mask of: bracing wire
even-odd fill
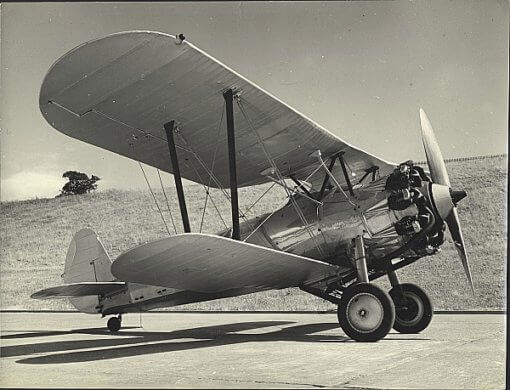
[[[268,220],[280,209],[283,205],[282,206],[275,208],[262,222],[258,224],[256,228],[251,231],[247,237],[243,239],[243,242],[245,242],[261,228],[266,222]]]
[[[287,187],[287,186],[282,187],[284,188],[297,214],[301,220],[310,237],[314,243],[319,254],[322,256],[322,251],[316,240],[316,238],[313,234],[311,230],[309,228],[309,224],[296,201],[292,195]],[[280,181],[284,184],[285,184],[285,182],[279,171],[276,171],[278,177]]]
[[[340,190],[345,197],[346,199],[352,206],[357,207],[357,204],[354,203],[346,193],[341,186],[334,176],[330,171],[320,156],[319,159],[321,166],[325,169],[326,173],[331,179],[335,185],[336,188]]]
[[[274,182],[263,194],[259,196],[259,198],[244,212],[247,214],[262,198],[278,183]]]
[[[211,174],[210,176],[209,174],[208,186],[207,184],[206,194],[200,225],[199,232],[202,232],[208,200],[210,195],[210,186],[212,178]],[[216,140],[218,140],[225,111],[225,105],[226,103],[224,102],[221,112],[221,115],[216,134]],[[219,145],[219,142],[217,142],[213,156],[213,158],[211,166],[211,172],[214,172],[215,163],[218,149]]]
[[[309,200],[319,205],[322,205],[323,203],[309,196],[304,193],[298,191],[298,187],[296,186],[293,188],[288,187],[285,183],[285,182],[282,183],[278,180],[268,175],[266,175],[267,178],[274,182],[274,184],[278,184],[282,187],[286,187],[286,188],[292,195],[296,194]]]
[[[280,209],[283,205],[280,207],[278,207],[271,212],[266,218],[251,231],[245,239],[243,239],[243,242],[246,242],[251,236],[255,234],[264,223],[275,213]],[[269,188],[265,190],[263,194],[259,196],[259,198],[246,210],[246,214],[271,190],[275,185],[280,183],[274,182],[273,183]]]
[[[316,238],[310,230],[308,226],[309,224],[304,215],[301,211],[294,198],[290,192],[285,184],[284,179],[274,161],[269,154],[262,139],[250,120],[246,114],[243,106],[239,100],[237,102],[241,112],[243,116],[249,125],[252,131],[256,136],[260,144],[267,159],[271,165],[274,171],[278,178],[282,182],[282,186],[285,190],[298,216],[301,220],[310,237],[314,243],[320,255],[322,255],[322,251],[320,247],[316,241]]]
[[[206,172],[209,176],[216,184],[227,200],[231,202],[231,197],[223,187],[212,171],[210,170],[197,153],[194,152],[192,146],[191,148],[189,144],[184,136],[179,132],[179,136],[189,151],[195,158],[200,165]],[[251,228],[252,228],[250,223],[241,209],[239,207],[239,214],[249,226]],[[215,207],[222,222],[226,225],[219,211],[214,202],[214,201],[211,195],[211,201]],[[201,183],[203,183],[201,176],[195,166],[191,163],[191,167],[192,167],[199,178]],[[203,184],[203,187],[206,188],[205,184]]]
[[[164,195],[166,201],[167,209],[169,213],[171,220],[175,233],[176,234],[177,234],[177,230],[176,226],[171,209],[170,207],[168,198],[165,191],[160,173],[160,171],[157,167],[157,171],[159,179],[161,186],[162,191]]]
[[[213,205],[218,214],[219,217],[223,223],[226,229],[228,229],[228,226],[224,220],[221,214],[221,213],[216,205],[212,196],[210,195],[211,202]],[[202,177],[201,176],[196,168],[192,163],[191,166],[194,170],[201,183],[203,183]],[[202,184],[203,188],[206,189],[206,188],[205,184]]]
[[[227,230],[229,228],[227,224],[223,218],[220,211],[219,210],[215,202],[214,203],[214,199],[211,194],[210,196],[209,194],[211,202],[216,211],[218,215]]]
[[[206,190],[206,198],[205,198],[203,210],[201,219],[200,224],[199,232],[201,233],[203,229],[203,224],[205,217],[206,210],[209,196],[209,190]]]
[[[164,216],[160,208],[154,193],[151,187],[145,172],[141,163],[139,162],[138,162],[144,177],[149,189],[150,193],[151,193],[154,200],[157,208],[159,212],[168,235],[171,235],[166,222],[164,218]]]

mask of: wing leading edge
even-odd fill
[[[112,264],[112,274],[122,281],[161,286],[204,293],[217,293],[235,289],[255,291],[293,287],[305,284],[309,284],[335,276],[337,272],[336,266],[304,257],[218,236],[203,234],[188,233],[170,237],[137,247],[119,256]]]
[[[353,147],[187,41],[177,44],[173,36],[161,33],[144,31],[132,31],[115,34],[83,44],[67,53],[54,64],[44,79],[40,94],[40,107],[44,117],[53,127],[67,135],[169,172],[173,174],[163,124],[172,120],[177,124],[176,143],[182,176],[196,182],[207,184],[212,173],[212,186],[228,187],[229,180],[223,92],[228,89],[236,91],[238,98],[234,107],[238,186],[243,187],[269,181],[260,173],[270,167],[260,141],[283,175],[304,179],[317,165],[317,160],[309,155],[319,149],[325,158],[343,152],[344,161],[352,172],[362,174],[367,169],[378,165],[381,174],[390,173],[394,165]],[[343,175],[337,174],[339,181],[343,182]]]

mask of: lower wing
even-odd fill
[[[170,237],[137,247],[119,256],[112,264],[112,274],[118,279],[129,282],[160,286],[206,293],[215,293],[235,289],[261,290],[294,287],[313,283],[336,276],[338,267],[330,264],[304,257],[218,236],[189,233]]]

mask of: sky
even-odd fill
[[[508,1],[448,1],[291,2],[111,3],[12,3],[0,5],[1,29],[1,98],[0,103],[1,201],[54,197],[65,182],[61,175],[68,170],[76,170],[101,177],[98,188],[139,189],[147,187],[137,162],[68,137],[55,130],[43,119],[38,106],[39,89],[46,72],[58,58],[81,43],[117,32],[131,30],[150,30],[173,34],[184,33],[188,40],[351,144],[386,160],[398,163],[410,159],[421,161],[425,159],[420,136],[419,107],[423,108],[430,119],[445,158],[507,153],[508,101]],[[152,185],[158,184],[154,168],[147,167]],[[171,175],[165,174],[164,183],[172,183]]]

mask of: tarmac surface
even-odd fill
[[[141,316],[143,328],[139,327],[140,316],[134,314],[123,316],[123,327],[119,333],[111,335],[105,327],[106,319],[78,313],[2,313],[1,318],[0,387],[43,387],[162,388],[183,387],[204,388],[327,387],[350,388],[463,389],[505,389],[505,314],[436,314],[429,328],[417,335],[405,335],[392,332],[384,339],[376,343],[358,343],[347,338],[340,329],[335,314],[213,313],[148,313]]]

